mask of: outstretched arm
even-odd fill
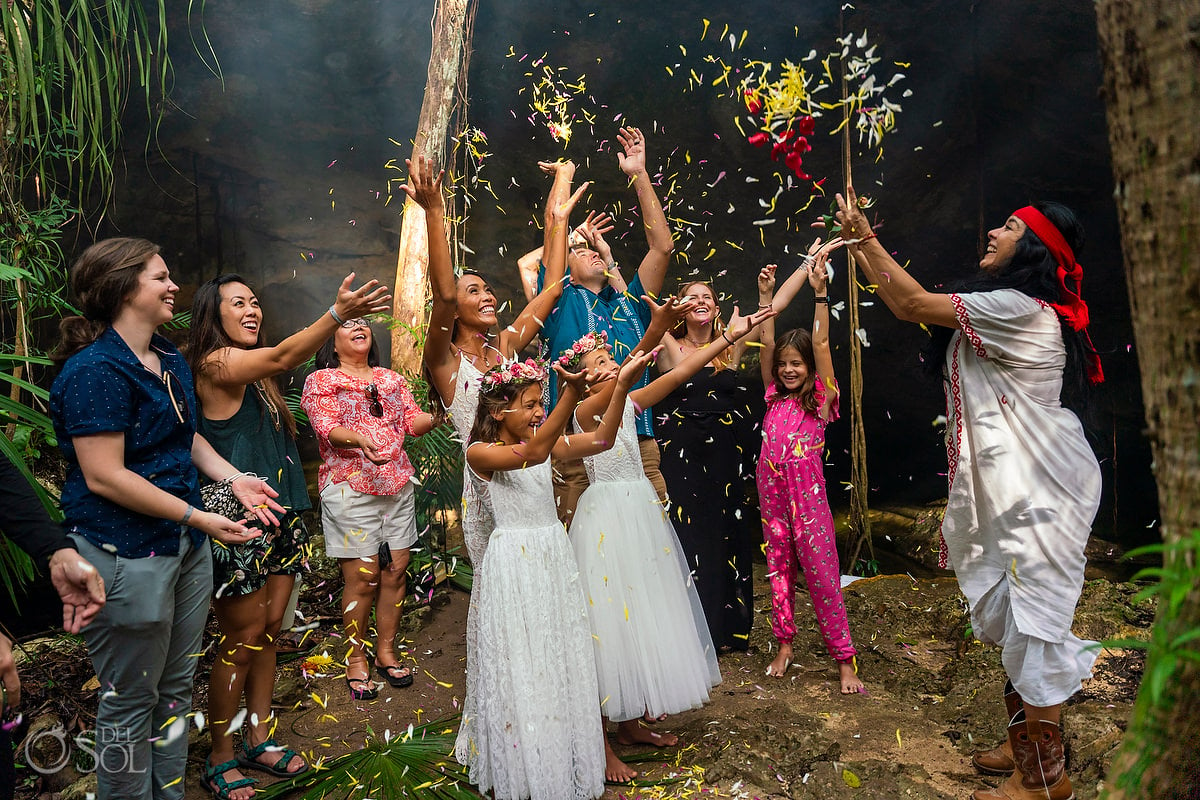
[[[615,380],[611,381],[611,387],[588,400],[598,397],[604,398],[604,413],[597,421],[593,411],[586,417],[587,409],[581,405],[576,417],[584,432],[563,437],[554,447],[553,454],[558,459],[569,460],[597,454],[611,448],[621,424],[627,395],[631,386],[639,380],[642,373],[655,356],[657,351],[637,351],[622,364]]]
[[[570,214],[590,185],[586,181],[572,195],[569,188],[576,168],[571,161],[561,162],[538,162],[543,171],[554,174],[554,180],[548,197],[545,218],[545,242],[542,249],[547,262],[542,291],[527,305],[513,324],[503,330],[498,338],[498,346],[504,357],[511,358],[521,351],[538,333],[561,296],[565,279],[567,239]]]
[[[512,445],[501,444],[473,445],[467,448],[467,458],[472,468],[485,480],[490,480],[493,472],[523,468],[541,463],[548,458],[554,446],[565,430],[578,401],[582,386],[586,386],[588,376],[584,373],[568,373],[556,364],[553,368],[562,378],[557,403],[529,441]],[[534,398],[531,402],[541,403],[540,398]]]
[[[775,315],[775,311],[769,307],[759,310],[750,317],[741,317],[736,305],[733,314],[725,331],[706,347],[695,350],[684,358],[672,369],[642,388],[630,393],[630,397],[641,408],[655,405],[694,375],[725,349],[750,333],[753,328],[763,321]]]
[[[623,150],[618,153],[620,168],[632,181],[638,200],[649,249],[637,271],[646,292],[656,295],[661,292],[667,268],[674,249],[674,243],[662,205],[652,185],[646,166],[646,147],[645,138],[638,127],[620,128],[617,138]]]
[[[959,328],[950,295],[928,292],[903,268],[890,255],[873,232],[864,212],[858,205],[858,199],[852,186],[848,186],[846,196],[837,193],[836,199],[840,209],[836,216],[841,226],[841,234],[868,281],[876,287],[876,292],[899,320]]]
[[[429,254],[428,274],[432,291],[432,305],[423,352],[423,358],[434,380],[439,394],[447,402],[453,398],[457,360],[451,352],[453,323],[457,305],[457,290],[445,225],[445,204],[442,189],[444,171],[435,172],[433,164],[422,154],[415,160],[406,160],[409,171],[409,181],[403,188],[407,195],[424,210]]]
[[[534,250],[527,252],[518,259],[517,264],[523,293],[525,297],[526,303],[532,301],[537,294],[537,287],[542,265],[543,247],[539,247]]]
[[[761,324],[760,328],[761,332],[760,339],[761,347],[759,352],[760,372],[764,387],[769,386],[773,379],[773,371],[775,347],[775,324],[774,317],[768,317]],[[772,264],[764,267],[760,272],[758,278],[758,283],[760,298],[760,308],[769,307],[774,308],[772,298],[774,293],[776,265]]]
[[[391,296],[386,288],[373,279],[356,289],[350,289],[356,273],[350,273],[343,279],[332,307],[310,325],[273,346],[248,349],[237,347],[224,347],[208,355],[201,366],[197,389],[200,394],[205,395],[209,387],[244,387],[256,381],[277,375],[300,366],[318,350],[334,333],[341,324],[334,315],[343,320],[390,311]],[[247,297],[239,302],[250,302]]]
[[[814,321],[811,335],[817,372],[825,388],[825,400],[819,411],[822,418],[828,420],[830,416],[830,409],[839,392],[834,372],[829,340],[829,312],[826,268],[829,252],[824,250],[818,252],[812,262],[807,265],[808,280],[814,291],[815,296]]]
[[[809,247],[802,263],[778,288],[770,302],[772,307],[778,312],[785,310],[805,283],[810,281],[810,268],[820,254],[827,262],[828,256],[844,245],[844,240],[839,237],[823,243],[818,239]]]

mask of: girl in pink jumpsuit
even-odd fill
[[[776,313],[788,305],[806,279],[815,291],[813,334],[800,329],[790,330],[775,341],[773,320],[764,323],[761,369],[766,390],[767,410],[763,425],[763,443],[756,471],[772,596],[772,627],[779,644],[779,652],[767,669],[768,676],[782,677],[792,661],[795,626],[792,609],[798,563],[803,570],[819,628],[830,655],[838,663],[842,694],[858,693],[864,688],[856,673],[855,655],[840,587],[840,572],[832,517],[826,495],[823,458],[825,426],[838,417],[838,392],[828,340],[827,256],[842,243],[838,239],[815,251],[775,294],[771,304]],[[759,273],[760,292],[769,293],[774,284],[774,265]]]

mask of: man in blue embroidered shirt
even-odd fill
[[[642,295],[657,296],[661,290],[674,245],[661,202],[654,191],[646,165],[645,137],[637,127],[621,128],[617,137],[621,150],[618,154],[619,166],[635,189],[649,249],[627,289],[622,294],[613,284],[624,287],[598,224],[580,226],[587,237],[573,240],[567,260],[569,281],[554,311],[545,322],[541,334],[551,356],[556,356],[586,333],[606,330],[615,360],[622,361],[640,341],[651,316]],[[556,462],[555,488],[559,517],[568,524],[579,496],[588,484],[582,461]],[[660,453],[653,437],[651,409],[647,408],[636,419],[644,471],[662,500],[666,498],[666,487],[659,468]],[[558,399],[556,382],[550,381],[550,405]],[[536,290],[540,290],[545,268],[539,264]],[[635,388],[648,384],[648,371]]]

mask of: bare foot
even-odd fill
[[[646,744],[661,748],[675,746],[678,742],[678,737],[672,734],[661,734],[650,730],[643,725],[640,720],[631,720],[619,723],[616,736],[617,742],[623,745],[630,745],[639,743]]]
[[[779,651],[776,657],[767,667],[766,672],[767,676],[776,677],[784,677],[791,664],[793,653],[793,649],[790,643],[781,643],[779,645]]]
[[[619,759],[613,750],[606,733],[604,737],[606,762],[605,771],[605,780],[610,783],[627,784],[637,777],[638,773]]]
[[[865,686],[856,673],[855,664],[853,659],[843,662],[838,662],[842,694],[855,694],[865,692]]]
[[[664,713],[656,717],[652,716],[647,708],[642,718],[642,721],[649,725],[657,724],[665,720],[668,715]]]

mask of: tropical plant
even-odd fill
[[[165,95],[171,68],[166,49],[165,0],[147,5],[137,0],[8,0],[0,17],[0,335],[0,357],[9,391],[0,403],[0,449],[18,468],[52,515],[58,514],[52,496],[33,478],[28,458],[42,442],[53,443],[53,434],[45,410],[46,394],[29,375],[30,370],[48,365],[35,338],[37,320],[74,311],[64,299],[66,276],[61,238],[67,228],[93,213],[101,216],[107,204],[121,129],[121,117],[135,88],[142,92],[150,117],[157,116],[158,102]],[[31,574],[31,564],[20,564],[19,551],[6,549],[16,560],[0,555],[0,580],[9,588]]]
[[[402,736],[370,735],[362,748],[322,763],[298,776],[259,790],[256,796],[265,800],[294,796],[299,800],[363,800],[380,797],[392,798],[407,797],[437,800],[477,800],[478,796],[470,787],[465,770],[446,754],[452,752],[458,726],[456,717],[409,727]]]

